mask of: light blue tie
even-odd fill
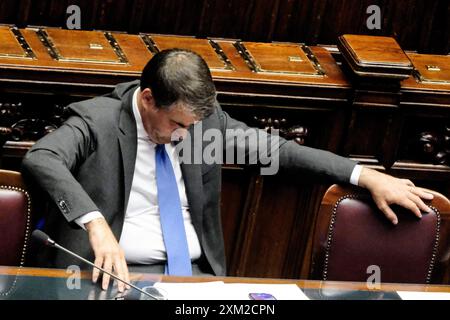
[[[156,166],[156,180],[162,232],[167,254],[167,264],[166,273],[170,275],[188,276],[192,276],[192,269],[183,219],[180,200],[177,183],[171,162],[164,145],[157,145],[155,150],[156,152],[155,158]]]

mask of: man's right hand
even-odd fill
[[[123,250],[120,247],[109,226],[104,218],[97,218],[85,224],[86,230],[88,231],[90,243],[95,255],[95,265],[104,269],[109,272],[114,273],[118,277],[130,283],[128,269]],[[108,288],[110,276],[104,272],[102,282],[102,289],[105,290]],[[98,279],[100,272],[98,269],[94,268],[92,276],[92,280],[95,284]],[[122,282],[118,281],[118,288],[119,292],[123,292],[126,285]]]

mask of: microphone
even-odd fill
[[[163,295],[159,296],[153,295],[130,283],[107,271],[102,268],[97,266],[88,260],[63,247],[50,238],[47,234],[40,230],[34,230],[31,235],[34,240],[47,246],[55,247],[75,257],[97,269],[109,275],[115,279],[121,282],[150,297],[156,300],[167,300]]]

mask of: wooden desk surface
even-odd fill
[[[131,273],[131,281],[178,282],[197,282],[220,281],[227,283],[250,283],[273,284],[294,284],[303,289],[328,289],[351,290],[360,290],[364,291],[369,290],[366,283],[329,281],[323,281],[288,279],[252,278],[234,277],[183,277],[167,276],[155,274],[149,274]],[[69,274],[63,269],[23,268],[0,266],[0,276],[6,275],[9,276],[25,276],[55,278],[68,278]],[[408,291],[431,292],[450,292],[450,285],[434,285],[412,284],[394,284],[384,283],[377,289],[370,289],[370,291]],[[84,271],[80,274],[82,279],[89,279],[91,275],[90,272]]]

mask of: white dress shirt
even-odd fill
[[[162,234],[157,196],[157,189],[155,175],[155,150],[156,144],[150,141],[143,125],[142,120],[137,104],[138,87],[133,96],[133,112],[136,120],[137,132],[137,150],[134,174],[120,242],[120,246],[124,250],[127,263],[140,264],[152,264],[166,261],[166,253]],[[197,235],[193,226],[189,210],[185,187],[178,156],[175,151],[175,147],[171,144],[166,144],[165,146],[173,167],[178,187],[191,261],[199,258],[201,254],[201,249]],[[95,211],[86,214],[75,220],[81,227],[85,228],[84,224],[103,216],[100,212]],[[356,165],[352,172],[349,183],[358,185],[359,177],[362,169],[362,165]]]

